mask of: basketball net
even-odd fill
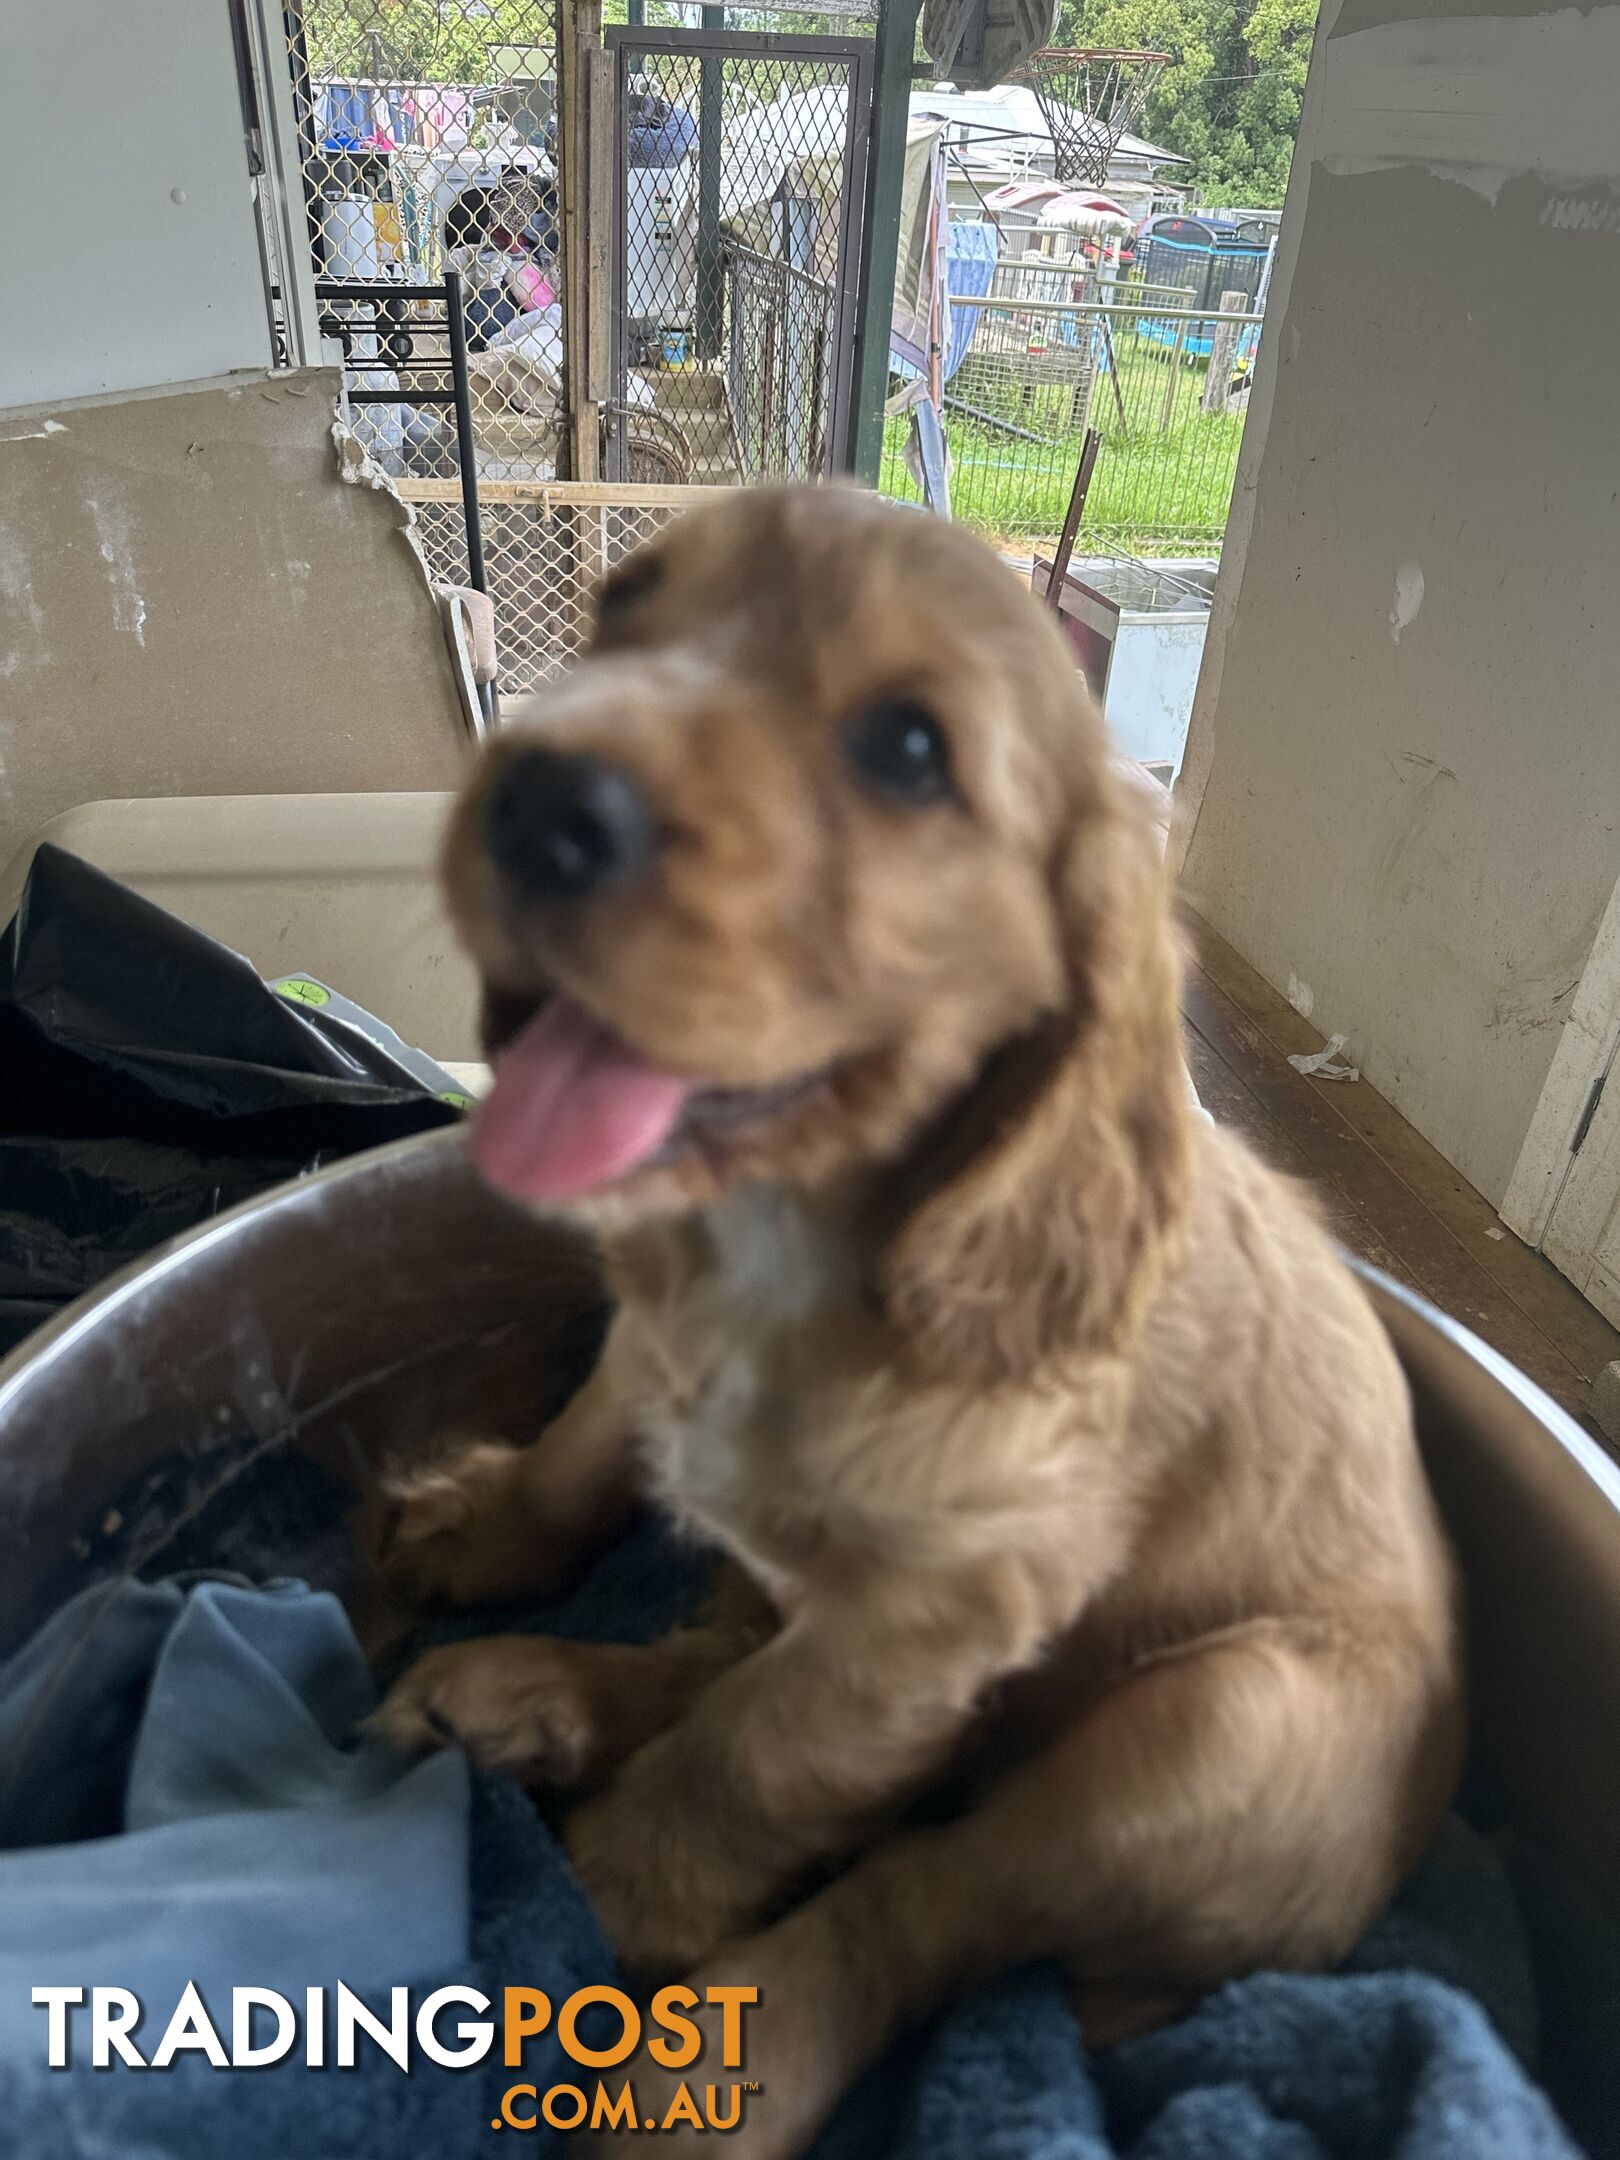
[[[1140,113],[1156,77],[1172,56],[1152,51],[1049,48],[1033,56],[1019,73],[1032,87],[1054,144],[1055,176],[1061,182],[1101,188],[1107,181],[1110,163],[1122,137]]]

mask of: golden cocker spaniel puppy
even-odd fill
[[[457,1737],[483,1761],[584,1794],[565,1830],[573,1861],[632,1971],[760,1986],[745,2152],[793,2154],[894,2035],[979,1978],[1032,1957],[1062,1961],[1092,2041],[1141,2027],[1245,1969],[1334,1961],[1392,1892],[1449,1802],[1462,1741],[1452,1568],[1416,1454],[1404,1379],[1372,1309],[1298,1194],[1191,1109],[1180,1057],[1177,950],[1151,806],[1123,780],[1053,622],[979,542],[946,523],[833,488],[750,492],[684,517],[609,579],[589,656],[489,751],[456,816],[447,857],[451,902],[484,978],[495,1079],[472,1148],[497,1187],[599,1229],[618,1312],[595,1377],[532,1448],[478,1445],[403,1491],[389,1565],[422,1598],[469,1604],[558,1585],[613,1533],[640,1488],[726,1559],[708,1619],[645,1648],[503,1636],[430,1653],[395,1688],[382,1721],[412,1745]]]

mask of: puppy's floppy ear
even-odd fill
[[[1181,1214],[1188,1169],[1189,1104],[1181,1052],[1178,953],[1152,808],[1111,773],[1065,835],[1054,864],[1052,887],[1068,972],[1068,1005],[995,1053],[970,1094],[911,1158],[898,1222],[881,1256],[879,1290],[885,1310],[926,1368],[995,1384],[1123,1344],[1151,1289],[1159,1257]]]

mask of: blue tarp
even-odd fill
[[[951,221],[947,229],[946,264],[946,296],[982,296],[990,292],[999,254],[999,232],[988,220]],[[949,327],[943,366],[944,380],[950,382],[965,358],[982,313],[981,309],[949,307]]]
[[[948,324],[942,371],[944,381],[950,382],[966,357],[982,311],[949,306],[950,295],[981,296],[990,291],[999,253],[999,232],[989,220],[951,220],[946,227],[946,244],[943,253],[943,297]],[[910,381],[926,373],[898,346],[890,354],[891,371]]]
[[[949,457],[941,417],[930,398],[923,396],[912,410],[913,444],[926,503],[939,515],[950,518]]]
[[[935,276],[945,335],[941,364],[941,380],[948,384],[967,357],[982,310],[950,306],[951,295],[980,296],[989,292],[998,260],[1000,232],[986,220],[946,220],[944,245],[938,252]],[[890,370],[918,387],[911,392],[912,436],[906,459],[931,510],[950,517],[949,458],[942,414],[935,409],[927,387],[927,356],[907,340],[895,340],[890,353]]]
[[[633,94],[626,104],[628,122],[626,154],[630,168],[659,169],[679,165],[691,152],[697,140],[698,123],[690,111],[651,94]]]
[[[330,151],[351,150],[368,146],[376,135],[384,131],[379,125],[373,106],[373,91],[368,87],[344,82],[321,85],[318,93],[320,125],[324,148]]]

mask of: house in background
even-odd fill
[[[962,218],[981,214],[984,197],[1010,182],[1052,179],[1055,162],[1053,140],[1034,91],[1025,84],[1009,83],[981,92],[962,92],[945,83],[911,93],[911,119],[934,118],[946,123],[951,213]],[[1105,191],[1136,223],[1156,209],[1179,203],[1182,193],[1174,178],[1188,160],[1126,131],[1110,161]],[[1016,230],[1022,221],[1015,215],[1003,230]]]

